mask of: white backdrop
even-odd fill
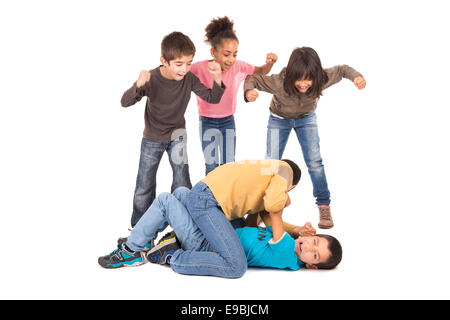
[[[449,298],[448,249],[449,211],[447,201],[449,171],[448,130],[449,108],[447,82],[449,71],[448,6],[446,1],[352,1],[114,1],[43,1],[8,1],[0,4],[1,53],[0,66],[0,236],[3,252],[0,259],[0,298],[50,298],[225,299],[344,299]],[[103,270],[97,264],[97,257],[113,250],[117,238],[128,234],[143,126],[144,100],[127,110],[120,107],[122,93],[136,80],[140,69],[151,69],[159,65],[160,45],[163,36],[173,31],[182,31],[191,37],[197,48],[196,60],[209,59],[209,48],[204,42],[204,28],[212,18],[226,15],[233,19],[240,42],[238,59],[261,66],[268,52],[277,52],[279,59],[272,72],[277,73],[286,65],[291,51],[297,46],[311,46],[318,52],[325,67],[346,63],[360,71],[367,80],[367,89],[359,91],[346,79],[324,92],[317,111],[323,158],[331,190],[335,227],[327,232],[340,239],[344,249],[343,262],[333,271],[287,271],[250,269],[243,278],[235,280],[178,275],[167,268],[154,265],[116,270]],[[237,113],[237,159],[264,158],[270,94],[261,93],[257,103],[245,104],[239,95]],[[293,205],[285,212],[285,220],[296,223],[319,222],[311,185],[296,137],[292,133],[284,156],[298,162],[305,173],[299,186],[292,192]],[[204,167],[199,138],[197,106],[193,95],[186,114],[190,171],[193,184],[202,178]],[[157,193],[170,190],[171,171],[166,154],[157,175]]]

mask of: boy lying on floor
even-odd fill
[[[186,209],[185,203],[190,190],[184,187],[180,187],[175,190],[173,194],[167,193],[160,194],[132,231],[129,238],[119,239],[118,248],[110,254],[99,258],[98,263],[105,268],[117,268],[127,266],[137,266],[149,262],[169,265],[176,272],[183,273],[183,262],[178,260],[176,264],[171,263],[171,258],[180,250],[190,253],[191,259],[196,256],[196,252],[208,252],[212,255],[217,254],[204,237]],[[342,250],[340,243],[334,237],[327,235],[315,235],[315,229],[308,222],[302,227],[297,227],[299,236],[289,234],[284,230],[281,213],[262,213],[263,220],[273,225],[266,227],[246,226],[235,230],[239,237],[247,259],[248,266],[297,270],[301,268],[316,269],[331,269],[337,266],[341,260]],[[169,224],[175,232],[162,238],[158,245],[152,244],[158,232],[163,231]],[[157,216],[160,221],[158,228],[145,228],[145,216],[151,214],[153,222]],[[202,255],[198,255],[198,265],[203,267]],[[252,222],[248,221],[246,225],[256,225],[254,218]],[[266,219],[269,214],[271,219]]]

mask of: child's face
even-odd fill
[[[211,50],[211,54],[215,60],[219,63],[223,71],[229,71],[236,61],[238,46],[238,42],[233,39],[224,39],[221,44],[216,49],[212,48]]]
[[[295,84],[294,84],[298,91],[302,93],[306,93],[308,89],[312,86],[313,82],[312,80],[308,80],[303,79],[296,81]]]
[[[161,56],[161,62],[163,63],[166,72],[165,75],[168,79],[179,81],[183,79],[186,74],[190,71],[191,65],[194,57],[193,55],[189,55],[187,56],[182,56],[168,62],[163,58]]]
[[[308,266],[306,267],[310,267],[319,263],[326,262],[329,258],[331,254],[328,248],[328,240],[324,238],[316,236],[308,236],[304,237],[300,237],[295,240],[295,252],[298,258]]]

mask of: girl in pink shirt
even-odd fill
[[[248,75],[257,74],[264,75],[270,72],[273,65],[277,60],[277,55],[271,53],[267,54],[265,66],[257,67],[236,59],[239,42],[234,30],[233,29],[233,22],[227,17],[221,18],[213,19],[206,28],[206,43],[211,44],[211,54],[214,60],[220,64],[222,71],[222,81],[226,88],[219,104],[209,104],[198,98],[199,122],[199,129],[205,161],[206,173],[207,174],[218,166],[226,163],[235,161],[235,154],[236,140],[234,114],[236,110],[238,88]],[[214,80],[208,70],[208,60],[204,60],[191,65],[191,70],[200,80],[205,85],[211,85]]]

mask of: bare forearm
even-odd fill
[[[255,67],[254,74],[260,75],[264,75],[268,74],[271,70],[273,66],[273,63],[267,63],[262,66],[259,67]]]

